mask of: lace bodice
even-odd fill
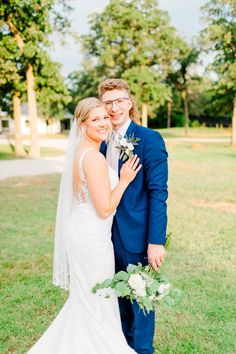
[[[81,182],[80,188],[76,196],[74,196],[74,200],[73,205],[74,207],[81,204],[92,204],[92,202],[89,191],[87,182],[86,177],[83,170],[83,160],[88,151],[95,150],[94,148],[86,148],[81,155],[79,159],[78,164],[79,175]],[[111,190],[113,190],[116,186],[118,182],[118,176],[116,172],[111,168],[109,164],[108,165],[109,178],[110,180]]]

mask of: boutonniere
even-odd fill
[[[139,144],[137,143],[142,139],[138,138],[134,138],[134,133],[129,136],[125,137],[124,137],[121,135],[119,135],[118,140],[118,145],[116,146],[115,147],[120,150],[120,160],[121,158],[123,162],[128,159],[134,155],[133,151],[135,146]]]

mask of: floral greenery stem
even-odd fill
[[[116,148],[120,150],[120,160],[121,158],[123,162],[133,156],[134,153],[133,152],[135,146],[139,144],[138,143],[140,140],[140,138],[134,138],[134,133],[129,136],[123,137],[123,136],[119,134],[118,141],[118,145],[115,146]]]
[[[94,294],[98,292],[102,296],[104,289],[113,289],[118,297],[128,298],[132,303],[136,301],[142,311],[146,314],[155,309],[156,304],[163,300],[167,306],[171,306],[179,295],[179,289],[173,289],[165,276],[160,270],[156,273],[150,264],[143,266],[140,262],[136,265],[130,263],[125,271],[121,271],[115,274],[113,278],[104,280],[102,283],[98,283],[93,287],[92,291]],[[170,241],[170,234],[168,234],[165,248],[169,247]],[[110,295],[106,292],[104,297],[109,298]]]

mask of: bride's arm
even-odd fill
[[[112,192],[111,189],[109,177],[108,166],[104,156],[100,153],[96,151],[92,151],[86,155],[83,161],[83,169],[86,177],[91,198],[95,208],[100,217],[105,218],[109,216],[114,212],[118,205],[124,192],[129,184],[135,177],[141,167],[141,165],[138,166],[139,159],[135,157],[127,161],[122,167],[120,179],[117,185]]]

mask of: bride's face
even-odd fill
[[[106,110],[102,105],[91,110],[88,119],[84,122],[86,133],[86,134],[90,139],[100,143],[104,140],[107,140],[111,131],[111,122]]]

